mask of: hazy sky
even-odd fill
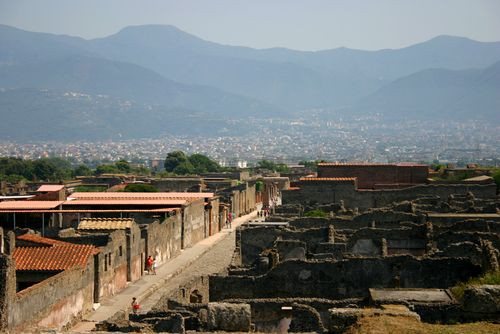
[[[330,0],[147,0],[139,1],[117,0],[0,0],[0,23],[28,30],[80,36],[86,38],[103,37],[114,33],[127,25],[158,24],[170,24],[207,40],[225,44],[242,45],[259,48],[279,46],[303,50],[313,50],[333,48],[343,46],[362,49],[398,48],[426,40],[441,34],[463,36],[482,41],[500,41],[500,0],[348,0],[344,1]]]

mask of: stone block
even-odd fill
[[[207,309],[207,326],[209,330],[234,331],[246,332],[250,331],[251,319],[251,309],[249,304],[214,303],[209,303]]]

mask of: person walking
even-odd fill
[[[155,257],[153,260],[152,268],[153,274],[154,275],[156,275],[157,265],[157,261]]]
[[[133,296],[132,300],[132,304],[131,302],[132,309],[134,314],[137,314],[140,308],[140,306],[135,296],[134,298]]]
[[[151,273],[153,264],[153,258],[150,256],[149,255],[146,261],[146,269],[149,275]]]

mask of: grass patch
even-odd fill
[[[307,217],[313,217],[324,218],[328,218],[330,214],[322,210],[317,209],[315,210],[311,210],[304,213],[304,216]]]
[[[500,272],[487,272],[482,276],[469,279],[467,282],[461,282],[456,285],[450,289],[452,293],[458,300],[462,300],[466,288],[471,286],[478,285],[482,285],[486,284],[489,285],[500,285]]]
[[[424,334],[428,333],[437,334],[461,334],[465,333],[476,334],[496,334],[500,332],[500,325],[486,322],[480,322],[463,324],[451,325],[432,324],[424,323],[412,318],[403,317],[381,316],[367,317],[362,318],[354,325],[345,332],[348,334],[366,334],[364,333],[379,334],[395,333],[402,334]]]

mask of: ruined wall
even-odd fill
[[[353,185],[345,184],[334,185],[306,182],[300,184],[300,190],[287,190],[283,191],[283,204],[294,204],[317,203],[322,204],[339,203],[342,199],[347,207],[365,209],[385,206],[395,202],[399,202],[425,196],[438,196],[441,198],[447,198],[451,195],[473,193],[475,197],[482,198],[490,198],[496,196],[496,188],[495,184],[489,185],[463,184],[443,185],[435,185],[431,184],[425,185],[419,185],[403,189],[381,190],[356,190]]]
[[[174,300],[181,303],[209,303],[209,281],[208,276],[200,276],[182,285],[172,293],[169,297]],[[161,301],[156,305],[159,306],[165,301]]]
[[[73,269],[64,271],[43,281],[17,293],[14,299],[9,303],[8,312],[8,319],[9,327],[19,329],[27,325],[34,325],[44,327],[52,327],[59,328],[70,322],[81,314],[90,311],[93,305],[94,285],[94,277],[93,262],[91,259],[85,268],[77,267]]]
[[[289,297],[311,297],[335,299],[358,297],[367,297],[369,287],[384,288],[392,287],[411,288],[448,288],[460,281],[464,281],[481,273],[481,267],[475,265],[468,259],[420,259],[410,256],[394,256],[382,258],[356,258],[339,261],[310,261],[292,260],[283,262],[263,276],[210,276],[210,301],[218,301],[231,298],[266,298]]]
[[[205,218],[204,199],[198,199],[191,202],[183,208],[182,217],[183,215],[184,240],[183,244],[184,248],[190,247],[200,241],[204,239],[207,232],[205,224]]]
[[[376,184],[397,184],[399,183],[408,184],[427,183],[428,173],[428,166],[408,166],[386,165],[329,165],[325,166],[320,164],[318,167],[318,177],[333,177],[337,178],[344,177],[356,177],[358,180],[358,186],[365,189],[374,188]]]
[[[161,192],[199,192],[203,191],[204,187],[204,182],[202,178],[164,178],[162,179],[155,179],[151,180],[151,185],[157,188]]]
[[[127,259],[126,251],[127,249],[127,241],[126,232],[123,230],[117,230],[109,233],[108,243],[106,245],[99,247],[100,251],[97,257],[99,263],[98,268],[99,280],[98,284],[99,288],[99,297],[106,297],[114,295],[125,288],[126,286],[128,276]]]
[[[207,214],[207,218],[208,220],[207,225],[209,230],[209,234],[210,236],[215,234],[219,232],[220,230],[220,202],[219,198],[209,200],[209,204],[207,208],[206,206]]]
[[[236,241],[240,244],[242,265],[249,265],[254,263],[262,251],[273,247],[274,243],[277,239],[282,240],[295,240],[303,242],[306,246],[308,251],[314,252],[321,243],[328,242],[330,241],[330,230],[328,227],[293,230],[281,227],[265,226],[261,227],[239,228],[237,235],[238,240]]]
[[[170,217],[169,217],[161,222],[158,220],[145,226],[142,232],[145,240],[146,250],[144,257],[151,256],[157,259],[158,265],[163,263],[179,254],[182,248],[182,220],[183,216],[179,213]]]

